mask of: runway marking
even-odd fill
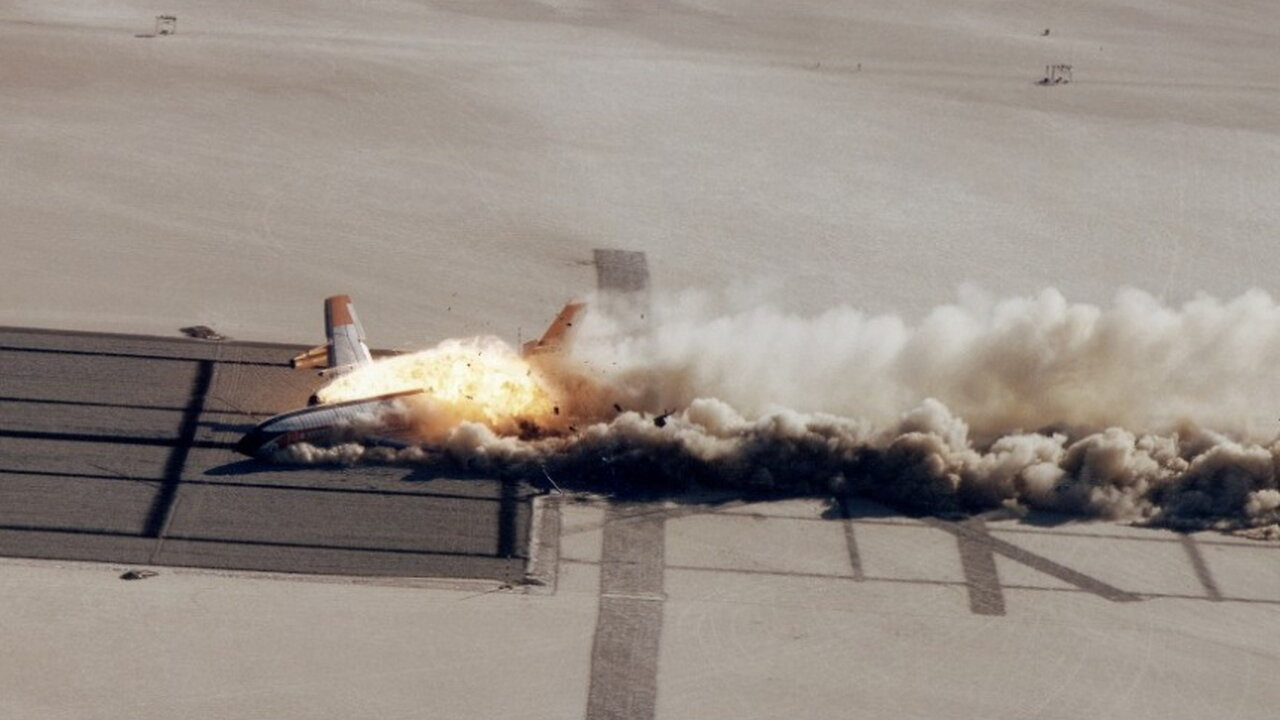
[[[496,556],[509,558],[513,555],[516,544],[516,526],[518,515],[518,489],[515,481],[508,477],[500,481],[500,496],[497,509],[498,517],[497,521]]]
[[[164,538],[170,541],[221,545],[361,552],[365,553],[490,559],[502,560],[489,553],[446,550],[432,550],[369,546],[329,544],[214,537],[191,535],[168,535]],[[143,539],[150,539],[145,536],[132,532],[87,528],[8,524],[0,525],[0,531],[28,533],[49,533]],[[520,555],[513,555],[514,559],[527,559]]]
[[[839,510],[841,518],[846,546],[851,568],[852,576],[855,581],[861,581],[866,580],[860,553],[857,545],[852,516],[847,497],[841,496],[837,500]]]
[[[61,405],[123,409],[181,412],[184,408],[167,406],[144,405],[121,403],[112,403],[78,400],[66,400],[39,398],[31,398],[0,396],[0,403],[44,404],[51,405]]]
[[[243,481],[231,481],[200,479],[185,479],[184,485],[275,490],[291,492],[409,497],[499,503],[502,498],[433,491],[429,492],[383,489],[315,486]],[[97,474],[0,468],[0,475],[16,475],[145,483],[161,483],[163,479],[156,477],[147,477],[118,474]],[[535,494],[517,494],[516,500],[525,500]]]
[[[1159,535],[1146,536],[1142,535],[1090,532],[1073,532],[1041,528],[1011,527],[1003,525],[988,528],[989,532],[1001,535],[1005,534],[1065,537],[1095,540],[1114,540],[1163,543],[1181,543],[1179,536]],[[1197,546],[1251,547],[1280,551],[1280,543],[1264,543],[1253,540],[1241,539],[1216,540],[1199,537],[1196,542]],[[861,525],[874,525],[896,527],[910,527],[920,525],[924,520],[908,516],[902,516],[898,519],[886,519],[858,516],[855,521]],[[828,517],[805,517],[788,515],[786,519],[797,522],[810,522],[821,523],[830,522]],[[1162,530],[1161,526],[1152,526],[1148,528],[1136,524],[1132,527],[1148,529],[1154,532]],[[747,515],[751,513],[725,513],[729,515]],[[747,506],[758,501],[738,503]]]
[[[161,476],[162,483],[144,524],[144,535],[162,540],[164,531],[171,520],[177,494],[189,452],[194,442],[205,397],[211,385],[214,372],[214,360],[203,360],[198,363],[189,400],[184,412],[176,443],[168,457]]]
[[[725,568],[685,565],[668,565],[665,570],[672,571],[791,578],[798,578],[854,582],[848,575],[829,573],[736,568]],[[863,582],[870,583],[954,587],[967,586],[968,582],[961,580],[941,580],[890,577],[867,575]],[[1001,583],[1002,590],[1059,593],[1095,593],[1075,587],[1051,587]],[[1205,596],[1179,593],[1143,592],[1134,594],[1135,600],[1166,599],[1209,601]],[[1223,596],[1222,602],[1260,604],[1280,606],[1280,600],[1274,599]],[[562,559],[563,563],[578,565],[600,565],[598,562],[579,559]]]
[[[655,716],[657,689],[657,665],[662,622],[665,525],[665,515],[648,513],[644,504],[612,503],[607,508],[603,536],[599,608],[591,660],[591,672],[586,715],[587,720],[626,718],[641,720]]]
[[[1205,560],[1197,545],[1195,540],[1190,534],[1185,534],[1180,537],[1184,549],[1202,586],[1204,587],[1207,598],[1213,601],[1221,601],[1223,597],[1212,576]]]
[[[562,523],[560,509],[561,496],[544,496],[532,499],[528,553],[528,561],[525,568],[525,579],[528,584],[544,587],[550,594],[555,594],[558,584]]]
[[[152,411],[181,412],[186,408],[160,405],[145,405],[122,403],[115,403],[79,400],[67,400],[43,398],[31,398],[0,396],[0,403],[38,404],[68,406],[92,407]],[[255,412],[235,409],[227,410],[215,410],[206,408],[203,414],[235,415],[253,418],[267,417],[277,413],[267,411]]]
[[[1008,558],[1113,602],[1130,602],[1142,600],[1143,596],[1125,591],[988,534],[984,523],[979,517],[965,523],[948,522],[927,517],[924,522],[928,525],[952,534],[961,542],[962,564],[965,552],[976,558],[978,553],[998,553]],[[971,607],[979,606],[987,608],[995,607],[982,603],[990,603],[990,582],[987,577],[975,575],[972,579],[966,574],[966,583],[970,589]],[[985,560],[971,559],[975,573],[985,573]],[[965,543],[975,546],[964,550]],[[990,563],[994,575],[994,557]],[[995,587],[1000,588],[997,577]],[[975,591],[980,596],[975,599]]]
[[[181,437],[167,438],[86,433],[76,433],[12,430],[0,430],[0,438],[77,442],[164,447],[179,447],[183,442]],[[192,440],[186,447],[191,448],[232,450],[234,446],[231,442],[199,441]]]
[[[1007,612],[995,562],[995,557],[990,544],[981,542],[980,538],[989,538],[983,521],[979,518],[972,518],[963,524],[972,530],[972,534],[956,534],[962,569],[968,591],[971,612],[975,614],[1001,616]]]
[[[86,356],[185,362],[203,362],[211,360],[199,357],[154,355],[139,353],[124,353],[37,347],[5,346],[0,346],[0,351]],[[238,360],[216,360],[219,364],[276,367],[290,367],[287,362],[277,362]]]

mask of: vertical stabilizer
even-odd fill
[[[356,366],[372,362],[372,357],[367,345],[363,329],[359,321],[350,297],[344,294],[327,298],[325,303],[326,334],[329,350],[329,366],[331,370],[350,369],[349,366]]]
[[[356,314],[350,297],[344,294],[330,297],[325,300],[325,324],[326,344],[311,349],[293,358],[291,365],[296,368],[323,368],[323,375],[340,374],[372,361],[372,357],[366,341],[363,329]]]
[[[544,333],[541,338],[524,343],[521,355],[528,356],[541,353],[558,351],[563,346],[574,323],[585,308],[585,303],[576,301],[566,304]]]

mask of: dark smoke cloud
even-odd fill
[[[778,411],[749,421],[720,400],[700,399],[658,426],[651,415],[628,412],[568,436],[529,440],[500,436],[481,424],[463,423],[441,445],[400,450],[345,444],[331,448],[291,445],[281,459],[289,462],[349,464],[363,462],[414,464],[542,481],[544,472],[563,483],[605,491],[678,491],[695,486],[807,494],[857,495],[878,499],[904,511],[923,514],[974,512],[1002,507],[1136,521],[1181,528],[1238,528],[1280,523],[1280,493],[1276,482],[1280,445],[1240,444],[1190,428],[1170,435],[1139,435],[1114,427],[1070,442],[1065,434],[1018,433],[1001,437],[983,451],[970,443],[967,426],[938,401],[927,401],[889,428],[873,431],[862,423],[834,416]]]

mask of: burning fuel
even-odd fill
[[[477,422],[503,434],[517,434],[524,427],[552,425],[556,414],[556,403],[546,384],[533,367],[498,338],[483,337],[467,340],[448,340],[431,349],[377,361],[338,378],[317,392],[318,399],[325,404],[372,397],[410,390],[421,390],[427,407],[415,408],[420,441],[429,441],[438,437],[440,433],[463,422]]]

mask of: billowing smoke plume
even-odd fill
[[[1254,290],[1226,303],[1203,295],[1175,309],[1136,289],[1122,292],[1110,308],[1070,303],[1052,288],[1032,297],[996,300],[975,290],[963,290],[961,303],[936,308],[914,327],[895,315],[870,316],[845,306],[810,317],[795,316],[767,306],[739,312],[716,313],[704,296],[689,296],[657,305],[646,333],[619,331],[620,320],[597,312],[586,317],[573,354],[583,371],[649,409],[681,408],[699,396],[721,399],[751,418],[780,407],[807,412],[825,412],[885,425],[930,397],[938,400],[968,422],[977,439],[992,439],[1018,430],[1127,428],[1137,432],[1168,431],[1183,421],[1255,439],[1272,439],[1280,426],[1280,307],[1265,293]]]
[[[1244,527],[1280,521],[1280,444],[1274,440],[1280,395],[1280,309],[1264,292],[1251,292],[1227,303],[1203,296],[1174,309],[1138,291],[1127,291],[1109,308],[1070,303],[1052,289],[1034,297],[996,301],[968,290],[961,303],[936,309],[915,327],[894,316],[871,317],[847,307],[804,318],[768,308],[712,313],[706,301],[688,299],[644,309],[592,314],[582,323],[571,354],[542,368],[560,390],[562,407],[580,423],[568,434],[523,439],[498,435],[482,424],[462,423],[437,444],[407,449],[293,446],[287,459],[305,462],[411,462],[526,477],[580,478],[591,487],[680,489],[694,484],[729,488],[864,495],[916,513],[970,512],[1002,506],[1136,520],[1181,527]]]

